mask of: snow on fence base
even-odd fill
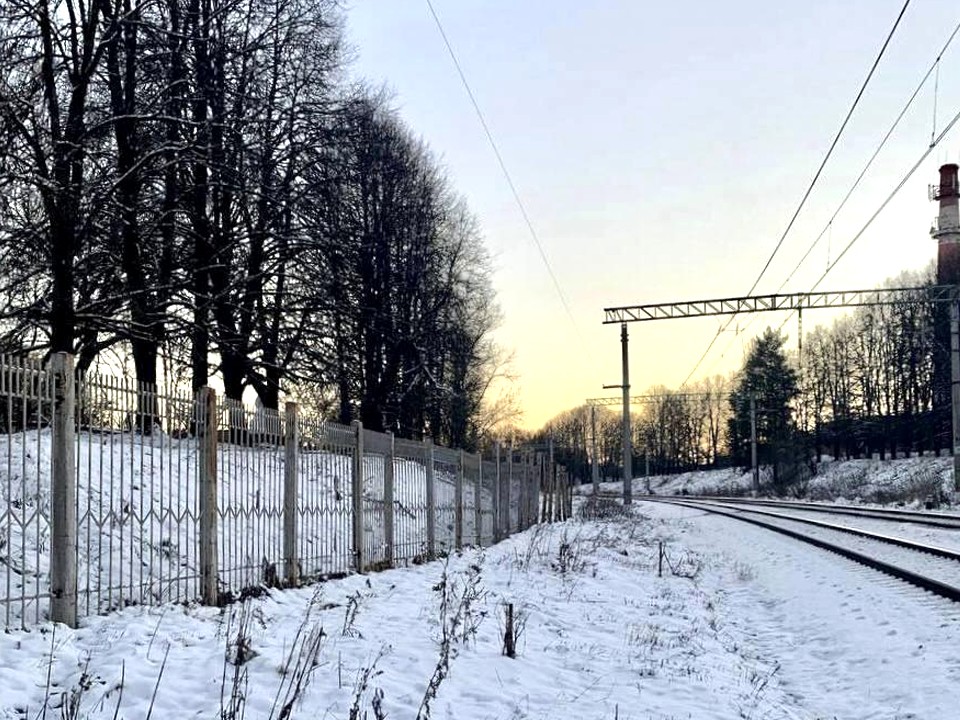
[[[67,382],[62,375],[72,360],[63,355],[46,368],[33,361],[0,359],[0,626],[25,628],[47,619],[76,624],[77,619],[130,605],[175,602],[219,603],[262,586],[289,586],[330,576],[429,560],[465,545],[487,545],[536,523],[541,488],[556,488],[556,474],[545,472],[541,453],[497,449],[494,459],[366,430],[359,423],[348,427],[303,416],[292,402],[282,411],[253,410],[233,401],[218,401],[214,391],[205,387],[196,398],[112,378],[89,375]]]
[[[49,546],[50,520],[50,454],[44,450],[51,445],[51,419],[53,415],[54,391],[53,375],[47,372],[36,362],[11,363],[0,360],[0,459],[5,473],[0,480],[0,489],[6,502],[0,505],[0,611],[4,627],[37,622],[45,618],[48,611],[50,596],[49,574],[50,570]]]

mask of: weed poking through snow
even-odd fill
[[[515,658],[517,654],[517,646],[524,633],[529,612],[523,607],[516,607],[511,601],[502,605],[501,621],[502,637],[502,654],[511,658]]]
[[[478,563],[470,565],[462,576],[452,578],[448,572],[448,563],[444,563],[441,579],[433,588],[439,598],[439,657],[418,710],[417,720],[428,720],[431,716],[431,703],[436,697],[442,683],[449,673],[451,663],[460,649],[475,637],[487,612],[478,607],[487,596],[481,582],[481,559]]]
[[[326,634],[321,624],[313,621],[313,614],[319,607],[320,592],[319,588],[309,602],[306,612],[299,626],[290,649],[280,670],[281,677],[268,720],[288,720],[292,715],[295,705],[300,701],[319,662],[319,657]]]
[[[246,663],[257,654],[252,648],[250,631],[252,619],[251,602],[245,601],[237,606],[231,606],[227,619],[226,638],[220,697],[220,720],[243,720],[248,684],[248,675]]]
[[[349,713],[349,720],[368,720],[368,712],[362,711],[363,699],[369,690],[372,679],[382,674],[382,671],[377,669],[377,665],[386,653],[386,649],[382,646],[375,659],[359,672],[354,688],[353,699]],[[385,720],[386,716],[383,706],[384,693],[379,688],[374,691],[371,702],[375,720]]]
[[[357,619],[362,601],[368,598],[358,590],[348,597],[341,632],[342,637],[348,637],[363,638],[362,634],[354,627]]]

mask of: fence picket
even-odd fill
[[[283,414],[271,409],[251,410],[233,399],[220,402],[212,389],[174,394],[127,379],[90,373],[75,375],[70,356],[55,356],[47,368],[32,360],[0,358],[0,464],[7,462],[0,486],[9,502],[0,506],[0,538],[9,562],[0,565],[0,627],[26,627],[47,617],[75,625],[79,617],[110,611],[126,605],[186,601],[217,603],[255,585],[295,585],[334,574],[432,559],[467,544],[488,545],[536,522],[538,494],[531,454],[497,449],[492,459],[419,441],[404,440],[307,416],[295,403],[287,403]],[[555,489],[559,508],[569,501],[568,477],[562,474]]]

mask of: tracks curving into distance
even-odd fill
[[[960,530],[960,514],[913,511],[903,509],[873,508],[858,506],[809,502],[727,497],[701,497],[691,496],[691,499],[722,501],[726,503],[750,506],[805,510],[821,513],[915,523],[924,526]],[[679,499],[667,495],[664,499]]]
[[[887,533],[791,514],[791,510],[835,516],[839,514],[887,521],[892,524],[909,523],[960,532],[960,516],[895,510],[852,508],[848,506],[825,506],[820,504],[722,498],[651,496],[637,499],[644,501],[661,502],[688,507],[738,520],[782,534],[842,556],[953,601],[960,602],[960,550],[927,543]]]

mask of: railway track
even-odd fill
[[[775,501],[745,501],[711,498],[645,497],[643,501],[661,502],[692,508],[738,520],[782,534],[842,556],[953,601],[960,602],[960,550],[941,546],[899,536],[791,514],[790,510],[810,512],[821,511],[826,515],[836,515],[833,509],[823,510],[821,504],[779,503]],[[941,515],[926,522],[926,514],[897,511],[878,511],[865,517],[884,519],[892,523],[913,522],[939,528],[960,529],[960,525],[944,525]],[[859,513],[843,513],[850,515],[863,515]]]
[[[719,500],[724,502],[749,506],[768,507],[800,510],[837,515],[842,515],[912,523],[929,527],[960,530],[960,515],[942,512],[929,512],[879,508],[865,508],[861,506],[839,505],[809,502],[727,497],[711,497],[689,496],[692,500]],[[676,499],[675,496],[656,496],[665,499]]]

